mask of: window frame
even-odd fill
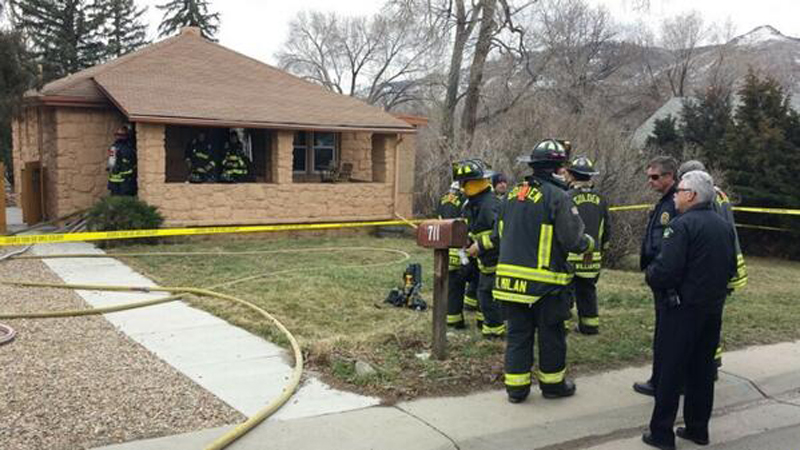
[[[337,167],[340,160],[340,147],[341,137],[339,132],[327,131],[318,131],[304,130],[302,131],[295,131],[295,136],[299,133],[305,133],[305,144],[301,146],[296,145],[293,139],[293,166],[292,173],[295,175],[315,175],[322,174],[327,169],[315,170],[316,149],[330,149],[333,151],[332,160]],[[315,134],[320,133],[332,134],[334,139],[333,146],[318,146],[314,145],[315,141]],[[294,170],[294,152],[300,148],[304,149],[305,159],[304,161],[305,170]]]

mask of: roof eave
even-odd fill
[[[106,100],[89,99],[84,97],[53,95],[26,95],[23,101],[26,105],[33,106],[54,106],[71,107],[94,108],[107,108],[112,106],[112,103]]]
[[[219,119],[175,117],[146,115],[129,115],[128,117],[131,122],[174,125],[220,127],[235,128],[256,128],[282,130],[336,131],[341,132],[366,132],[389,133],[414,134],[418,131],[411,126],[403,127],[394,127],[359,125],[341,125],[325,124],[269,122]]]

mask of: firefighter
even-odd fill
[[[505,361],[505,383],[509,401],[514,404],[524,401],[530,392],[534,359],[534,342],[538,340],[538,369],[534,372],[545,399],[572,396],[576,389],[575,384],[566,378],[566,332],[563,324],[570,314],[570,299],[568,289],[573,276],[566,257],[569,252],[581,254],[594,251],[594,240],[584,230],[578,211],[566,193],[566,186],[556,176],[563,176],[568,156],[565,146],[560,140],[548,139],[537,144],[529,157],[519,158],[533,169],[533,173],[512,189],[503,203],[491,241],[493,245],[499,245],[499,257],[494,292],[495,298],[504,304],[508,328]]]
[[[478,320],[482,319],[481,332],[485,338],[501,338],[505,332],[505,326],[501,309],[492,296],[498,252],[489,240],[496,221],[500,203],[492,192],[490,178],[492,174],[485,163],[478,159],[468,159],[453,164],[453,179],[460,182],[462,189],[468,200],[464,208],[464,215],[467,220],[470,238],[472,243],[467,251],[470,256],[476,258],[479,271],[479,277],[477,293],[480,314]]]
[[[734,228],[735,248],[737,260],[737,271],[735,276],[728,284],[729,291],[732,292],[743,287],[747,284],[747,271],[736,228],[731,203],[726,193],[717,186],[714,186],[715,192],[715,201],[711,203],[712,209],[716,212]],[[706,172],[705,164],[697,160],[690,160],[682,163],[678,170],[679,180],[687,173],[696,170]],[[717,368],[722,367],[722,344],[720,340],[720,344],[716,350],[715,357],[715,363]]]
[[[195,183],[212,182],[216,180],[216,164],[211,144],[207,141],[205,132],[201,131],[196,138],[193,139],[187,147],[185,154],[185,158],[189,171],[188,182]]]
[[[567,171],[567,178],[570,183],[569,197],[578,209],[581,218],[585,226],[585,232],[591,236],[598,245],[594,252],[583,255],[570,253],[567,260],[575,267],[575,275],[573,279],[571,291],[577,306],[578,318],[577,331],[582,334],[589,335],[599,334],[599,319],[596,284],[600,274],[602,258],[602,250],[606,249],[609,243],[610,221],[608,205],[605,200],[593,186],[592,177],[598,174],[591,159],[585,156],[579,156],[572,162]]]
[[[464,250],[449,248],[448,300],[447,325],[459,329],[465,328],[465,323],[463,311],[465,287],[469,261]],[[441,197],[437,210],[439,219],[459,219],[463,217],[462,210],[466,199],[460,189],[458,181],[452,183],[447,193]]]
[[[247,158],[244,152],[242,144],[236,131],[231,130],[229,140],[225,145],[225,153],[221,165],[221,172],[220,181],[228,183],[236,183],[246,180],[249,175],[249,166]]]
[[[115,196],[136,196],[138,191],[137,186],[137,157],[135,148],[131,138],[130,128],[127,126],[121,126],[114,132],[115,140],[108,152],[108,188],[111,194]]]

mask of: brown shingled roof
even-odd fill
[[[230,126],[242,126],[309,129],[363,129],[405,132],[414,130],[409,124],[359,100],[332,92],[202,38],[196,31],[189,29],[180,34],[108,63],[91,68],[45,85],[38,96],[43,99],[67,97],[85,101],[104,101],[107,96],[131,121]]]

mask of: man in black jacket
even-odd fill
[[[644,443],[661,449],[674,449],[675,434],[703,446],[709,443],[708,426],[713,406],[715,365],[713,359],[719,341],[723,308],[728,289],[728,283],[736,274],[737,267],[734,228],[712,209],[715,193],[712,176],[700,171],[693,171],[684,175],[674,195],[676,207],[680,215],[665,228],[660,254],[646,268],[646,280],[652,289],[672,293],[659,299],[662,308],[660,328],[655,345],[660,365],[656,380],[655,404],[650,424],[650,432],[643,435]],[[684,418],[686,425],[672,432],[679,405],[679,388],[685,384]]]
[[[664,230],[669,223],[677,214],[673,198],[677,183],[677,162],[673,157],[660,156],[651,160],[647,167],[648,185],[662,197],[651,211],[645,235],[642,242],[640,257],[640,269],[644,271],[660,252]],[[653,343],[653,358],[652,373],[650,379],[645,382],[634,383],[633,390],[641,394],[653,396],[656,388],[658,367],[660,363],[655,342],[658,338],[661,313],[663,309],[662,297],[668,294],[660,290],[653,288],[653,293],[655,308],[655,323]]]

